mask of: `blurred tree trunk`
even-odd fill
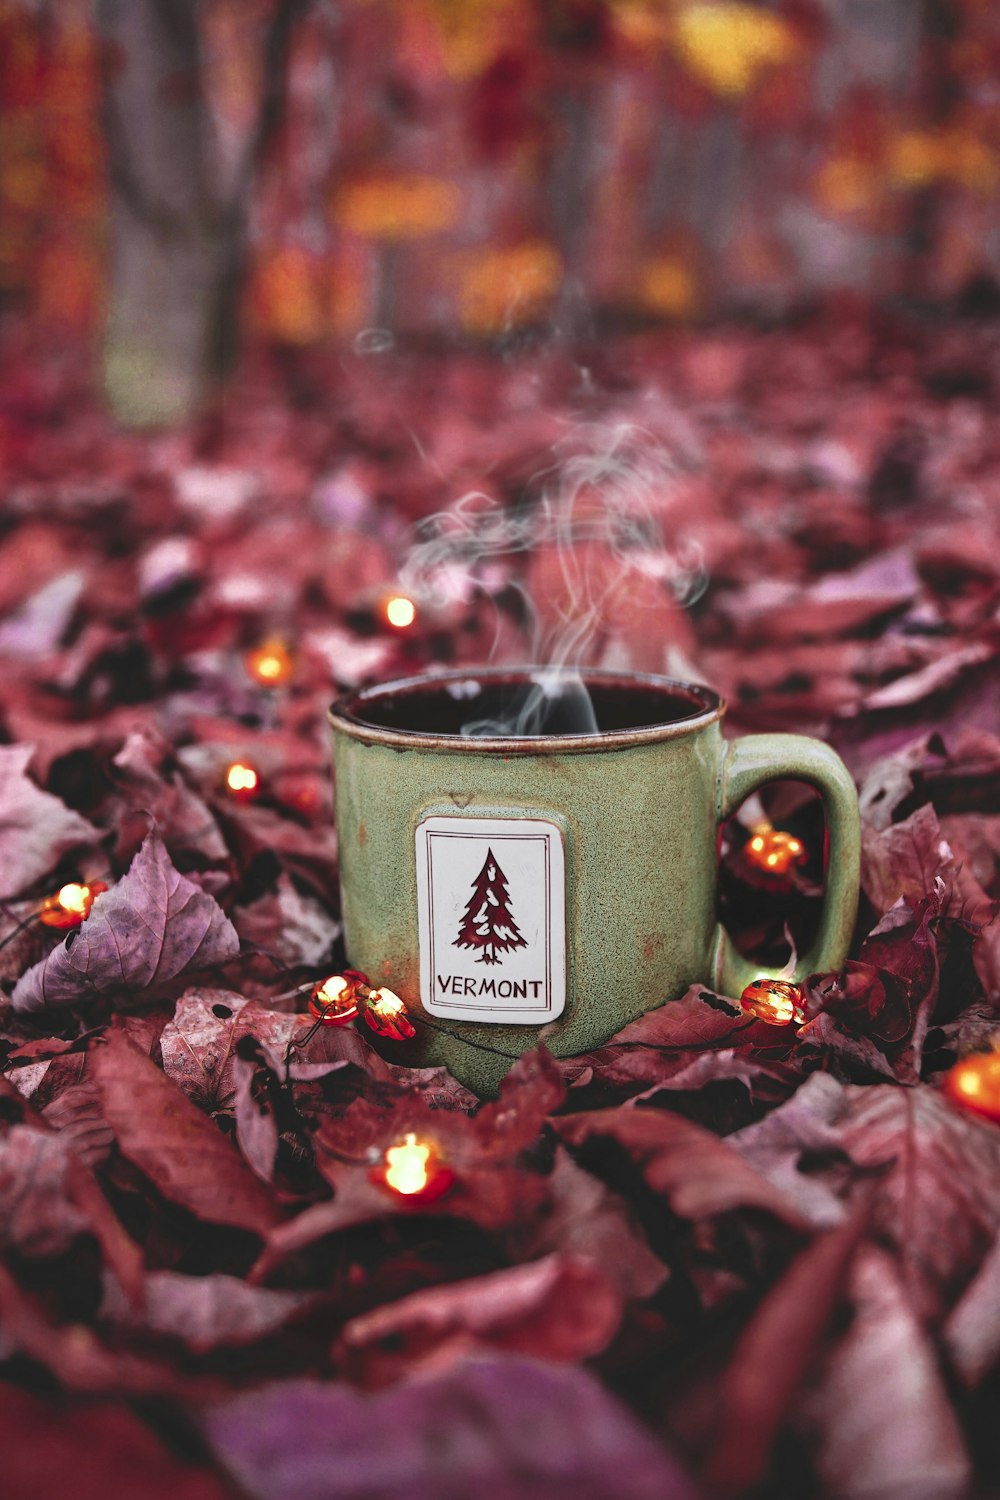
[[[213,191],[207,113],[201,86],[196,0],[99,0],[98,17],[107,56],[105,110],[110,184],[111,268],[105,351],[105,380],[112,407],[119,419],[136,424],[167,422],[191,412],[202,396],[210,368],[210,345],[221,253],[220,210]]]
[[[200,0],[97,0],[98,21],[106,51],[105,116],[111,196],[111,271],[105,342],[105,384],[117,418],[132,425],[162,424],[191,414],[232,362],[238,343],[238,313],[245,268],[250,195],[259,161],[283,117],[287,63],[293,28],[310,0],[276,0],[265,28],[259,104],[239,166],[225,191],[213,147],[213,121],[205,94],[198,22]]]

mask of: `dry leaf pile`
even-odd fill
[[[0,901],[0,1381],[5,1494],[284,1500],[740,1497],[931,1500],[996,1493],[1000,1464],[993,1413],[1000,1393],[1000,1125],[955,1108],[939,1088],[947,1066],[1000,1031],[1000,448],[1000,334],[980,326],[878,324],[849,311],[786,331],[624,337],[583,353],[525,347],[501,361],[464,353],[333,359],[257,354],[223,407],[189,430],[135,438],[111,430],[72,354],[11,346],[0,386],[7,499],[0,536]],[[312,1027],[305,1004],[311,982],[342,963],[324,709],[339,686],[518,647],[517,622],[473,588],[394,635],[378,612],[406,557],[408,525],[475,489],[493,503],[518,504],[567,432],[601,421],[643,431],[672,464],[651,504],[659,525],[653,561],[696,555],[701,584],[682,598],[659,582],[637,624],[613,598],[594,655],[697,673],[728,693],[734,731],[776,728],[821,734],[841,750],[859,782],[864,820],[863,892],[856,942],[844,972],[811,977],[799,1034],[749,1019],[732,998],[696,987],[586,1056],[556,1063],[542,1046],[513,1067],[499,1099],[481,1104],[442,1070],[408,1070],[359,1030]],[[727,828],[719,896],[740,942],[769,961],[809,934],[822,879],[822,830],[814,799],[783,784],[759,808],[804,840],[811,856],[779,890],[747,860],[747,821]],[[435,1141],[455,1176],[448,1194],[413,1205],[373,1181],[371,1164],[409,1130]],[[59,933],[34,921],[43,899],[67,880],[108,882],[81,928]],[[276,634],[294,647],[292,679],[266,688],[246,673],[245,651]],[[243,802],[225,790],[224,768],[238,758],[258,768],[261,795]],[[515,565],[542,582],[560,576],[544,546]]]

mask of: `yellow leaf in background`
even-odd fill
[[[697,278],[692,267],[682,257],[669,255],[651,259],[642,269],[640,280],[640,294],[643,305],[651,311],[670,318],[684,318],[692,316],[697,312],[700,300]]]
[[[612,0],[612,23],[622,40],[642,50],[656,50],[669,41],[673,27],[673,7],[668,0]]]
[[[291,343],[305,344],[321,337],[326,330],[326,321],[319,294],[316,259],[300,247],[285,247],[269,255],[258,268],[253,280],[252,297],[256,319],[268,334]]]
[[[554,247],[542,240],[533,240],[508,248],[487,248],[462,258],[460,273],[459,306],[462,325],[467,331],[482,335],[490,335],[529,323],[543,314],[559,286],[563,272],[562,261]]]
[[[898,133],[889,145],[888,164],[890,176],[896,185],[914,188],[925,186],[940,176],[944,166],[943,139],[932,131],[911,130]]]
[[[695,3],[684,6],[676,17],[672,45],[688,71],[703,84],[721,96],[732,97],[745,93],[768,67],[789,62],[799,50],[798,38],[790,25],[780,17],[752,5],[719,0],[719,3]]]
[[[370,238],[390,240],[405,240],[437,233],[452,227],[458,221],[461,205],[460,194],[455,185],[447,180],[415,174],[372,178],[347,185],[335,197],[333,216],[340,227]]]
[[[953,128],[946,131],[906,131],[897,135],[891,145],[889,156],[889,171],[895,185],[906,188],[920,188],[942,179],[950,179],[979,194],[988,195],[994,191],[1000,178],[1000,164],[994,151],[971,128]]]
[[[517,0],[423,0],[423,6],[433,28],[446,72],[455,79],[468,80],[484,72],[507,44],[510,24],[518,8]],[[404,0],[404,3],[413,4],[415,0]]]
[[[970,130],[952,132],[942,138],[941,147],[944,172],[970,190],[983,195],[990,195],[995,191],[1000,174],[997,155],[989,146]]]
[[[815,181],[816,197],[824,211],[836,217],[852,215],[868,211],[876,205],[881,189],[878,175],[872,163],[849,155],[831,157],[820,170]]]

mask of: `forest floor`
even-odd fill
[[[1000,1017],[1000,337],[1000,325],[867,317],[856,312],[783,329],[624,334],[585,351],[525,343],[496,353],[396,350],[382,337],[336,353],[252,352],[225,398],[184,430],[121,433],[103,411],[89,360],[15,323],[2,332],[0,582],[0,1249],[0,1433],[5,1495],[284,1500],[741,1497],[932,1500],[1000,1494],[1000,1078],[980,1071],[985,1114],[961,1107],[941,1086],[956,1058],[989,1051]],[[310,986],[344,964],[325,710],[342,689],[435,665],[529,659],[632,667],[707,681],[727,695],[729,734],[779,729],[822,737],[842,753],[859,787],[863,819],[862,898],[850,962],[803,985],[804,1025],[772,1026],[698,985],[585,1057],[554,1060],[542,1045],[513,1066],[499,1101],[480,1103],[442,1069],[407,1068],[405,1040],[386,1044],[364,1025],[314,1025]],[[801,784],[777,783],[724,828],[719,905],[744,951],[776,967],[814,931],[825,869],[820,803]],[[411,1131],[432,1144],[449,1174],[446,1191],[411,1200],[385,1186],[384,1153]],[[753,859],[751,831],[764,818],[802,841],[802,861],[775,875]],[[39,914],[66,882],[107,884],[82,926],[49,926]],[[257,771],[255,796],[234,795],[225,778],[234,761]],[[394,594],[414,599],[413,623],[393,627],[385,607]],[[272,682],[252,653],[270,642]]]

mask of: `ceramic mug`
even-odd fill
[[[465,668],[396,681],[351,693],[332,707],[335,797],[345,938],[349,963],[402,996],[417,1021],[417,1038],[399,1046],[399,1059],[422,1065],[442,1063],[478,1093],[492,1093],[516,1056],[536,1044],[543,1027],[547,1046],[559,1056],[596,1048],[637,1016],[703,982],[732,997],[764,972],[736,951],[716,916],[718,827],[748,796],[771,778],[794,778],[812,784],[822,795],[829,842],[825,897],[816,942],[798,963],[798,975],[839,968],[847,955],[858,903],[860,831],[857,797],[850,775],[834,751],[814,738],[766,733],[726,742],[722,734],[723,700],[708,687],[645,674],[529,668]]]

